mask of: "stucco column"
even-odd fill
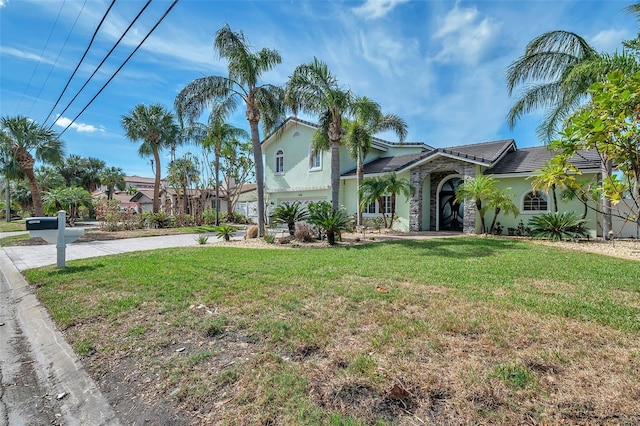
[[[422,174],[418,168],[411,171],[410,179],[410,183],[415,189],[415,193],[410,197],[409,226],[409,231],[421,231],[422,213],[422,180]]]

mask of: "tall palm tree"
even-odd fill
[[[383,114],[380,105],[366,97],[357,97],[353,105],[354,119],[347,122],[346,132],[344,136],[344,142],[350,155],[356,162],[357,167],[356,174],[356,184],[358,189],[363,178],[363,161],[371,148],[373,136],[377,133],[390,130],[395,132],[401,142],[403,142],[407,134],[407,126],[405,121],[396,115]],[[358,198],[358,204],[357,225],[361,225],[362,221],[362,211],[360,207],[360,203]]]
[[[486,202],[490,199],[497,189],[497,185],[495,179],[490,176],[484,175],[478,175],[476,177],[466,181],[459,185],[456,189],[456,201],[462,203],[468,199],[473,200],[475,203],[476,209],[480,216],[481,222],[481,232],[486,234],[485,214],[490,205]]]
[[[4,135],[2,141],[6,153],[15,159],[24,173],[29,183],[35,216],[42,216],[44,213],[41,193],[34,172],[34,165],[36,160],[54,164],[63,160],[63,143],[55,132],[23,116],[15,117],[3,117],[0,121],[1,130]]]
[[[264,170],[259,125],[261,120],[266,131],[273,129],[279,124],[284,116],[283,92],[279,87],[268,84],[259,85],[259,81],[263,74],[271,70],[283,61],[278,51],[264,48],[254,52],[242,31],[234,32],[228,25],[217,31],[214,41],[214,48],[220,57],[228,61],[228,76],[210,76],[197,79],[188,84],[178,95],[175,100],[175,107],[180,119],[184,118],[193,123],[201,114],[206,106],[217,101],[217,115],[225,117],[238,108],[240,102],[246,106],[245,114],[250,127],[256,174],[259,236],[264,235],[265,208],[264,201]]]
[[[299,111],[319,116],[319,123],[320,127],[313,136],[313,146],[316,151],[331,149],[331,184],[332,204],[334,211],[339,208],[340,173],[340,148],[344,131],[342,125],[343,118],[351,114],[354,102],[354,98],[350,90],[339,86],[337,80],[331,73],[324,62],[315,58],[312,62],[297,66],[285,87],[287,104],[295,114]]]
[[[137,154],[143,157],[153,156],[155,167],[155,174],[153,204],[152,211],[156,214],[159,210],[159,198],[161,175],[160,151],[167,148],[171,148],[182,140],[180,127],[176,124],[174,115],[165,109],[162,105],[156,104],[148,106],[141,104],[137,104],[129,114],[122,117],[122,125],[125,131],[127,138],[134,142],[142,141]]]
[[[101,184],[106,186],[107,199],[110,200],[113,198],[113,195],[116,188],[122,191],[126,190],[126,182],[124,178],[124,174],[121,168],[116,167],[112,166],[103,170],[99,175]]]

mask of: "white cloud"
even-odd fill
[[[77,123],[75,122],[70,125],[71,121],[69,118],[63,117],[58,115],[54,125],[64,128],[68,127],[77,131],[78,132],[90,133],[99,132],[105,132],[104,126],[97,127],[93,125],[82,123]]]
[[[456,6],[444,17],[439,28],[435,32],[432,38],[442,40],[442,48],[435,58],[438,62],[449,63],[477,64],[486,54],[497,40],[500,29],[499,23],[487,17],[482,19],[476,8],[467,8],[461,9]]]
[[[38,61],[45,64],[53,65],[56,63],[53,61],[45,58],[45,57],[38,55],[22,50],[10,47],[0,46],[0,55],[5,55],[12,56],[32,61]]]
[[[622,46],[621,43],[622,40],[630,39],[631,37],[626,30],[609,29],[601,31],[594,36],[591,40],[591,44],[599,51],[608,52],[612,52],[616,50],[620,50]]]
[[[366,0],[363,4],[351,9],[355,14],[367,19],[375,19],[383,17],[392,11],[395,7],[408,1],[409,0]]]
[[[1,8],[7,5],[8,1],[6,0],[0,0],[0,8]]]

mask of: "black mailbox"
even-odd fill
[[[58,229],[58,217],[32,217],[26,219],[26,230],[30,231],[35,230],[53,230]]]

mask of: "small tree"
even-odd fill
[[[121,190],[125,190],[126,186],[126,182],[124,178],[124,174],[121,168],[114,167],[110,167],[103,170],[100,174],[100,183],[106,187],[107,200],[112,200],[115,189]]]
[[[508,192],[512,188],[501,189],[497,188],[494,192],[490,194],[487,200],[487,205],[488,209],[493,209],[494,213],[494,216],[489,229],[489,233],[493,234],[496,224],[498,216],[501,212],[507,215],[512,214],[516,217],[519,213],[519,209],[512,200],[512,195]]]

